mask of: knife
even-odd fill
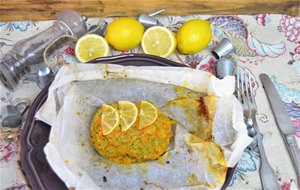
[[[300,188],[300,154],[294,135],[294,128],[291,124],[291,120],[284,107],[284,105],[276,89],[276,88],[268,76],[268,75],[264,74],[260,74],[259,77],[261,81],[266,94],[274,116],[278,127],[286,146],[293,164],[297,177],[298,185]]]

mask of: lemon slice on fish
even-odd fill
[[[145,101],[141,101],[140,104],[139,122],[139,124],[138,128],[141,129],[142,129],[148,126],[149,126],[154,123],[157,119],[158,115],[158,111],[155,105],[154,106],[151,102]]]
[[[138,109],[135,104],[129,101],[119,101],[119,105],[120,121],[121,128],[123,132],[128,130],[136,121],[138,116]]]
[[[119,126],[120,122],[120,119],[118,110],[109,105],[105,104],[103,104],[101,110],[102,108],[101,123],[102,129],[102,133],[103,135],[107,135],[111,133],[115,128]]]

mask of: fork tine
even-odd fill
[[[245,87],[246,95],[248,100],[251,101],[251,98],[249,92],[249,86],[250,82],[248,76],[249,76],[249,72],[247,69],[244,74],[245,82]]]
[[[245,98],[244,94],[245,90],[244,85],[245,83],[244,78],[245,80],[244,76],[244,72],[242,68],[241,71],[241,75],[240,73],[241,83],[241,89],[243,102],[245,105],[246,100],[245,102]]]
[[[256,105],[254,94],[254,90],[253,89],[251,77],[250,72],[249,73],[248,77],[249,79],[250,89],[251,101]]]
[[[239,101],[242,102],[242,98],[240,90],[242,89],[240,89],[241,87],[240,82],[241,78],[240,80],[241,76],[240,69],[239,67],[237,70],[237,80],[236,78],[237,86],[237,96]]]

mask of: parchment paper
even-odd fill
[[[246,127],[243,122],[242,109],[240,105],[233,95],[234,89],[234,77],[229,77],[219,80],[209,73],[188,68],[160,67],[127,67],[116,65],[104,65],[78,64],[65,66],[59,71],[49,90],[47,101],[39,111],[36,117],[52,126],[48,143],[44,149],[49,163],[53,169],[68,187],[74,187],[78,189],[131,189],[190,188],[199,187],[204,189],[215,188],[220,188],[224,181],[224,177],[210,172],[207,156],[210,152],[201,144],[188,145],[189,133],[178,123],[175,128],[174,147],[158,160],[144,163],[127,165],[114,164],[99,155],[90,145],[90,123],[95,112],[104,103],[116,102],[120,100],[127,100],[135,102],[146,100],[153,102],[160,108],[168,102],[178,96],[174,90],[174,86],[181,86],[201,94],[214,95],[218,97],[216,113],[213,124],[213,135],[217,144],[223,149],[226,163],[216,163],[233,167],[238,161],[244,149],[251,141],[247,134]],[[194,149],[191,154],[190,148]]]

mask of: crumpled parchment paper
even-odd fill
[[[218,96],[217,108],[213,124],[213,134],[215,141],[223,150],[225,158],[225,163],[215,163],[221,166],[233,167],[238,161],[243,151],[252,140],[248,137],[246,127],[243,122],[242,107],[233,95],[234,89],[234,77],[226,77],[220,80],[209,73],[188,68],[162,67],[139,67],[104,64],[78,64],[63,66],[57,74],[55,79],[49,89],[48,99],[36,115],[36,118],[45,122],[52,126],[48,143],[44,149],[48,161],[53,169],[68,187],[79,189],[145,189],[176,188],[183,189],[196,187],[205,189],[220,188],[224,181],[225,175],[220,175],[211,171],[210,163],[214,162],[213,157],[209,162],[207,159],[215,145],[214,143],[205,145],[200,143],[188,144],[189,133],[182,125],[176,124],[173,146],[167,153],[157,160],[144,163],[127,165],[117,164],[107,160],[98,154],[90,144],[90,125],[93,115],[103,103],[110,103],[125,100],[136,102],[143,100],[151,101],[161,108],[169,101],[178,97],[173,86],[182,86],[197,93]]]

